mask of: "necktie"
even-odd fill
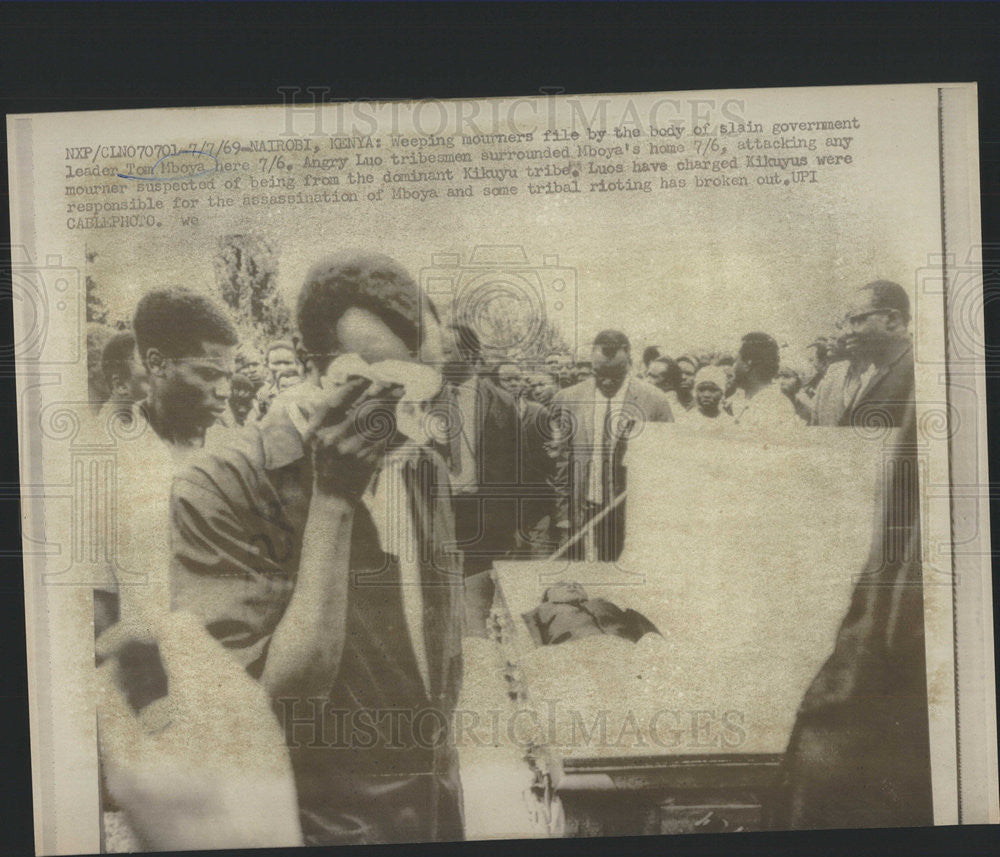
[[[461,472],[462,438],[462,433],[460,429],[461,416],[458,401],[458,390],[453,384],[447,384],[444,389],[443,397],[447,412],[447,436],[438,444],[441,452],[448,464],[450,473],[455,476]]]
[[[611,398],[606,399],[606,405],[603,423],[601,451],[602,467],[602,504],[606,506],[612,498],[612,469],[613,433],[611,405]]]

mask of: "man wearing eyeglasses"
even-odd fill
[[[912,343],[909,332],[910,304],[906,290],[894,282],[880,280],[869,283],[857,291],[844,317],[842,340],[847,359],[831,364],[817,389],[811,424],[822,426],[859,426],[900,427],[907,409],[914,401],[914,368]]]

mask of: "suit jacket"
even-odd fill
[[[852,407],[845,407],[844,394],[850,363],[846,360],[831,364],[818,387],[813,405],[812,426],[882,425],[888,423],[889,427],[897,428],[901,426],[908,408],[913,407],[915,396],[914,364],[912,344],[905,342],[895,351],[890,360],[877,370],[865,389],[861,391]]]
[[[547,448],[552,436],[551,424],[552,414],[550,409],[536,402],[526,401],[521,416],[521,435],[519,441],[519,461],[520,465],[519,482],[524,489],[524,496],[520,505],[519,528],[521,537],[527,538],[531,529],[543,518],[554,513],[556,497],[554,491],[555,463]]]
[[[469,574],[484,570],[513,549],[518,526],[519,466],[519,447],[522,434],[520,417],[513,396],[481,377],[477,382],[475,447],[477,480],[473,490],[466,493],[452,492],[457,546],[464,556],[465,573]],[[437,447],[447,461],[450,455],[450,449]]]
[[[559,424],[555,479],[557,495],[557,521],[574,529],[582,526],[594,447],[600,443],[599,428],[595,432],[594,419],[595,384],[593,379],[587,379],[575,385],[557,392],[551,405]],[[623,411],[635,418],[634,428],[617,439],[613,453],[612,481],[618,494],[625,488],[625,474],[624,459],[628,435],[638,433],[646,422],[673,422],[673,416],[667,396],[652,385],[631,377],[623,400]]]

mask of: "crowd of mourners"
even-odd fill
[[[447,723],[460,692],[463,640],[487,636],[495,561],[521,558],[614,561],[622,552],[627,509],[626,448],[637,425],[652,422],[779,431],[802,426],[898,425],[915,394],[907,291],[888,280],[870,283],[852,292],[837,335],[812,342],[813,370],[806,378],[782,368],[780,344],[766,332],[748,332],[729,353],[671,353],[669,346],[649,347],[635,357],[627,333],[609,327],[578,353],[553,352],[537,363],[485,354],[476,325],[464,318],[445,324],[414,278],[394,260],[374,253],[325,258],[314,266],[298,294],[295,334],[258,350],[241,341],[223,306],[209,295],[178,287],[151,290],[138,301],[130,330],[117,334],[103,350],[102,369],[111,392],[98,419],[123,419],[140,428],[136,494],[134,533],[150,540],[144,554],[146,577],[137,585],[117,568],[96,595],[98,634],[119,622],[178,612],[195,615],[204,632],[264,690],[287,733],[310,723],[334,742],[288,740],[302,839],[307,845],[461,839],[462,816],[457,759],[446,741],[428,743],[415,725],[385,712],[435,712]],[[127,806],[135,797],[119,778],[111,798]],[[270,844],[234,831],[222,845]],[[347,723],[365,737],[363,749],[344,736]],[[110,663],[123,650],[103,646]],[[162,482],[163,502],[150,500]]]
[[[898,411],[914,397],[905,384],[912,381],[912,352],[909,334],[909,299],[902,286],[879,280],[860,289],[854,304],[837,323],[838,333],[818,336],[807,346],[809,370],[783,365],[778,340],[764,332],[748,332],[733,351],[697,349],[671,355],[668,347],[653,344],[642,350],[641,361],[633,361],[627,337],[621,337],[630,359],[630,374],[663,392],[671,403],[674,421],[717,421],[721,424],[780,425],[859,425],[859,419],[880,420],[889,428],[898,425]],[[215,423],[232,429],[262,419],[277,394],[303,381],[304,369],[295,337],[271,341],[263,351],[252,346],[237,346],[226,404]],[[479,366],[480,375],[506,391],[522,404],[532,402],[549,409],[556,393],[593,377],[592,345],[587,344],[576,353],[553,351],[543,361],[491,355]],[[127,406],[146,397],[146,370],[135,351],[135,338],[130,330],[117,334],[104,348],[101,370],[111,391],[109,407]],[[891,397],[874,390],[870,382],[875,371],[894,374]],[[836,365],[822,397],[817,395],[831,365]],[[871,403],[867,413],[861,405]]]

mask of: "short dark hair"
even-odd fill
[[[642,355],[642,362],[647,367],[651,365],[651,363],[661,357],[661,352],[658,346],[652,345],[654,346],[649,346],[644,349]]]
[[[168,357],[177,358],[198,355],[206,342],[230,346],[238,345],[239,339],[235,329],[220,304],[208,296],[182,286],[157,289],[146,294],[140,299],[134,314],[133,329],[140,356],[144,363],[149,349],[156,348]]]
[[[593,342],[593,347],[603,349],[608,348],[612,348],[616,351],[623,348],[629,354],[631,348],[629,340],[625,333],[612,329],[606,329],[597,334]]]
[[[879,280],[866,284],[860,291],[869,290],[872,294],[873,307],[880,309],[893,310],[899,312],[906,323],[910,322],[910,301],[906,290],[900,285],[894,282],[885,280]]]
[[[761,332],[751,332],[743,336],[739,352],[741,359],[752,363],[769,379],[773,379],[777,373],[780,365],[780,351],[777,341],[767,333]]]
[[[237,373],[231,377],[231,397],[240,394],[248,394],[252,396],[256,391],[256,388],[252,381],[243,374]]]
[[[129,331],[123,331],[115,334],[105,345],[102,351],[101,362],[102,374],[110,387],[113,382],[115,376],[131,377],[131,360],[136,347],[135,336]]]
[[[297,303],[297,321],[305,353],[314,359],[327,357],[337,350],[336,326],[345,313],[352,308],[367,310],[379,317],[413,354],[418,351],[422,340],[421,307],[425,305],[437,321],[437,312],[420,287],[403,267],[387,256],[379,254],[348,253],[329,257],[316,264],[308,274]]]

